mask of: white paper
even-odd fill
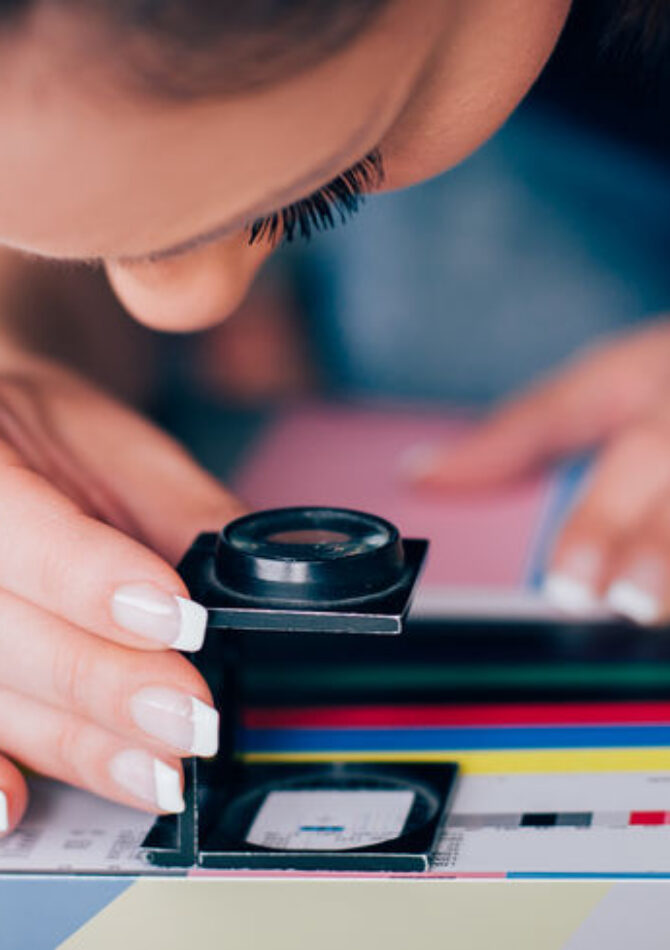
[[[631,811],[670,811],[670,773],[594,773],[590,774],[492,775],[466,775],[461,778],[448,823],[444,829],[432,870],[436,872],[505,874],[512,873],[587,873],[591,874],[670,873],[670,825],[632,826],[625,820]],[[498,815],[527,812],[590,812],[596,819],[590,827],[463,827],[461,822],[469,816]]]
[[[139,846],[155,820],[155,816],[112,803],[82,791],[44,779],[30,780],[31,802],[25,819],[14,833],[0,841],[0,872],[40,872],[147,873],[153,870],[138,853]]]
[[[377,844],[396,837],[401,833],[414,802],[414,791],[376,791],[354,790],[349,791],[283,790],[268,793],[247,834],[247,842],[256,845],[281,850],[299,850],[334,851]]]
[[[432,870],[433,874],[600,873],[670,874],[670,825],[632,826],[625,819],[630,811],[670,811],[670,773],[636,773],[463,775],[458,785],[449,820],[442,833]],[[154,820],[153,816],[118,805],[48,780],[32,779],[30,811],[18,831],[0,841],[0,872],[155,873],[137,851]],[[273,847],[339,849],[373,843],[399,834],[412,807],[414,792],[409,791],[271,792],[253,822],[248,836],[251,843]],[[529,812],[591,812],[595,817],[590,827],[467,827],[468,817],[524,813]],[[336,831],[303,831],[310,827],[343,829]],[[313,800],[307,807],[303,795]]]

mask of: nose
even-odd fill
[[[201,329],[218,323],[235,310],[243,299],[257,271],[270,251],[269,245],[249,246],[247,237],[244,233],[185,253],[161,259],[138,262],[108,262],[106,268],[111,285],[126,308],[139,322],[155,329],[176,332],[186,332]]]

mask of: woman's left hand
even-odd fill
[[[600,447],[587,488],[567,520],[557,541],[545,585],[548,596],[564,610],[579,613],[601,604],[641,624],[655,625],[670,621],[670,321],[655,322],[584,353],[549,380],[501,407],[455,446],[426,455],[410,475],[417,485],[447,491],[492,487],[509,482],[563,456]]]

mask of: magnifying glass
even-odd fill
[[[399,634],[427,551],[427,541],[402,538],[397,528],[384,518],[354,510],[323,507],[294,507],[256,512],[227,524],[218,535],[200,535],[180,566],[180,571],[193,597],[208,608],[210,629],[263,630],[342,633]]]

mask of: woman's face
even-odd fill
[[[382,188],[395,189],[423,180],[459,163],[501,125],[534,81],[555,45],[571,0],[393,0],[383,15],[345,49],[311,70],[254,92],[204,100],[170,100],[138,93],[115,77],[114,47],[88,43],[82,26],[64,12],[43,12],[0,39],[0,243],[45,257],[102,261],[120,298],[138,319],[159,329],[190,330],[216,322],[235,308],[270,248],[268,244],[248,245],[248,223],[306,196],[379,147],[385,172]]]

